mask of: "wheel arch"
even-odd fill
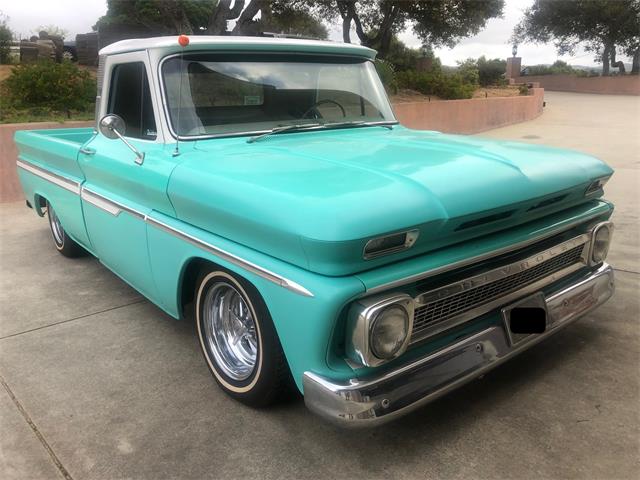
[[[185,261],[181,270],[178,287],[178,303],[180,318],[183,319],[190,313],[195,301],[198,278],[205,269],[210,271],[217,270],[231,275],[235,278],[252,294],[259,298],[266,309],[269,310],[264,297],[254,283],[249,280],[249,278],[238,271],[230,269],[205,257],[191,257]]]
[[[48,199],[43,195],[37,192],[34,195],[33,208],[40,217],[44,217],[45,213],[43,209],[45,208],[48,201]]]

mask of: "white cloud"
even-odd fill
[[[76,34],[89,32],[100,16],[104,15],[107,9],[106,0],[0,0],[0,11],[9,17],[9,27],[21,38],[29,38],[39,26],[53,24],[69,32],[67,39],[75,39]]]

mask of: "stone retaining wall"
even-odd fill
[[[514,83],[530,83],[535,82],[539,83],[542,88],[552,91],[560,91],[580,93],[605,94],[634,95],[640,95],[640,75],[634,75],[615,76],[599,77],[579,77],[572,75],[561,75],[520,76],[513,79]]]
[[[542,114],[544,99],[544,88],[531,88],[529,96],[499,97],[476,99],[424,102],[405,103],[395,104],[393,108],[399,121],[409,128],[425,130],[435,130],[450,133],[472,134],[500,127],[533,119]]]

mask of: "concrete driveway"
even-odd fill
[[[617,268],[618,290],[613,300],[589,316],[479,380],[413,414],[383,428],[354,432],[337,430],[306,411],[301,399],[266,411],[254,411],[231,400],[218,390],[201,357],[192,323],[173,321],[91,258],[68,260],[55,253],[46,222],[20,204],[1,204],[0,243],[0,477],[5,479],[226,478],[521,478],[638,478],[640,451],[639,387],[640,347],[639,234],[640,98],[548,93],[545,114],[535,121],[488,132],[488,136],[570,147],[598,155],[618,170],[606,189],[609,198],[617,203],[615,243],[609,259]]]

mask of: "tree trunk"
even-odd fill
[[[344,43],[351,43],[350,32],[352,17],[349,12],[349,9],[346,2],[343,0],[336,0],[336,5],[342,19],[342,34]]]
[[[637,49],[636,49],[633,55],[631,74],[638,75],[640,74],[640,48],[639,48]]]
[[[347,10],[349,17],[353,19],[354,25],[355,25],[356,33],[362,44],[366,46],[370,46],[371,40],[369,36],[365,33],[361,23],[361,21],[355,9],[355,2],[348,1],[346,4]]]
[[[261,15],[260,20],[260,24],[261,32],[268,32],[282,33],[282,31],[278,31],[276,32],[277,28],[274,24],[273,17],[273,11],[271,7],[270,1],[264,1],[260,9],[260,13]]]
[[[606,43],[605,43],[602,56],[602,61],[603,65],[602,74],[604,76],[608,76],[609,74],[610,50],[610,44]]]
[[[623,61],[616,61],[616,49],[614,44],[612,47],[610,57],[611,55],[611,67],[616,68],[618,68],[618,73],[620,74],[624,74],[626,73],[626,69],[624,65]]]
[[[233,8],[230,8],[231,0],[220,0],[218,4],[215,8],[211,17],[207,31],[208,34],[219,35],[227,33],[227,21],[238,18],[243,11],[245,0],[235,0]]]
[[[352,19],[348,16],[347,16],[343,18],[342,27],[343,38],[343,42],[347,43],[351,43],[350,32],[351,23]]]
[[[399,11],[399,6],[392,6],[387,16],[383,20],[380,33],[378,37],[378,51],[380,56],[384,58],[388,52],[390,47],[393,34],[392,28],[397,18]]]
[[[262,7],[270,8],[270,2],[262,0],[251,0],[248,6],[241,13],[232,32],[233,35],[242,35],[248,32],[255,16],[256,16]]]

